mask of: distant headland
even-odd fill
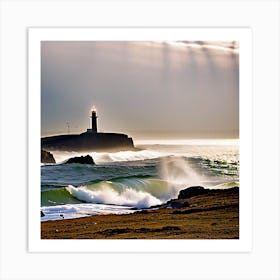
[[[80,134],[69,134],[46,137],[41,138],[41,148],[50,151],[58,150],[67,151],[114,151],[133,150],[137,149],[134,146],[132,138],[125,134],[119,133],[110,133],[98,132],[97,127],[97,115],[96,110],[94,107],[91,111],[91,121],[92,127],[86,131]]]

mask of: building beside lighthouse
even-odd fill
[[[75,134],[59,135],[41,138],[41,148],[50,151],[58,150],[67,151],[116,151],[131,150],[135,150],[132,138],[125,134],[119,133],[112,133],[98,132],[97,125],[97,112],[94,107],[91,111],[91,128],[87,129],[87,131],[80,134]]]

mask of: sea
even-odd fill
[[[127,214],[154,206],[157,207],[178,196],[180,190],[193,186],[202,186],[206,188],[227,188],[239,186],[239,141],[235,139],[197,139],[193,140],[144,140],[136,142],[135,146],[140,150],[132,151],[123,151],[111,153],[107,152],[72,152],[56,151],[52,152],[56,160],[56,164],[41,164],[41,210],[45,216],[41,217],[41,221],[75,218],[94,215],[115,214]],[[76,156],[87,155],[88,153],[93,159],[96,165],[72,164],[64,164],[67,159]]]

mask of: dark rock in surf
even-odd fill
[[[49,152],[42,149],[41,150],[41,163],[56,163],[56,162],[52,154]]]
[[[190,206],[188,202],[189,201],[185,201],[173,200],[175,201],[171,201],[168,206],[172,208],[177,209],[188,207]]]
[[[194,196],[200,195],[208,193],[209,190],[204,188],[205,187],[199,186],[194,186],[187,188],[180,191],[178,197],[178,199],[185,199],[190,198]]]
[[[78,157],[69,158],[65,163],[68,164],[72,163],[87,164],[95,165],[95,163],[92,157],[88,155],[84,156]]]
[[[177,209],[190,207],[190,205],[188,201],[184,199],[172,199],[161,205],[156,205],[149,207],[149,209],[153,209],[170,208]]]
[[[45,215],[42,210],[41,212],[41,217],[44,217]]]
[[[169,208],[178,209],[183,208],[190,207],[190,205],[188,201],[184,199],[172,199],[168,201],[164,204],[158,206],[157,208]]]
[[[171,201],[173,202],[170,202],[168,206],[172,208],[182,208],[182,204],[180,202],[176,201]]]

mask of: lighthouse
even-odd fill
[[[97,133],[97,119],[96,110],[94,106],[91,111],[92,127],[92,133]]]

